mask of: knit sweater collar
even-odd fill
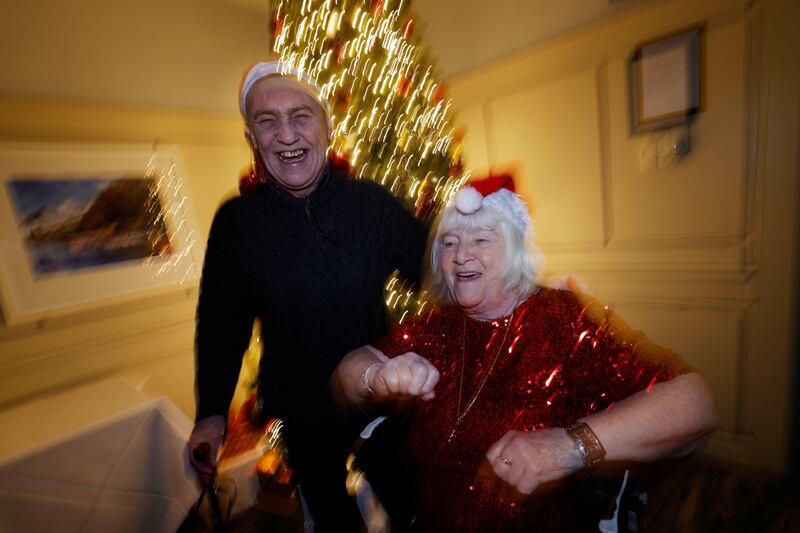
[[[261,187],[259,191],[263,197],[270,201],[289,208],[300,210],[305,209],[307,205],[317,206],[328,200],[338,190],[345,178],[345,173],[332,169],[330,163],[326,163],[322,171],[322,175],[316,188],[307,197],[296,197],[292,195],[274,181],[270,179],[266,181],[265,186]]]

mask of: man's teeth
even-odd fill
[[[459,273],[458,272],[457,277],[464,279],[470,279],[474,278],[478,276],[478,273],[472,272],[467,272],[465,273]]]
[[[280,156],[285,159],[290,159],[299,157],[304,154],[304,150],[300,149],[292,151],[284,151],[279,153]]]

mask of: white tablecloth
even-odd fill
[[[0,531],[5,532],[75,532],[94,533],[123,532],[174,532],[199,494],[188,460],[185,443],[192,427],[191,421],[165,397],[146,392],[122,377],[95,383],[31,402],[0,412]]]

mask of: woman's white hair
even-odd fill
[[[537,288],[536,281],[544,266],[543,254],[535,243],[535,232],[532,223],[527,224],[527,230],[523,230],[519,223],[512,222],[507,213],[486,202],[476,211],[470,214],[463,214],[451,201],[438,216],[432,228],[428,249],[428,270],[425,283],[426,290],[434,301],[445,304],[453,304],[453,299],[441,269],[442,238],[445,233],[467,229],[472,230],[477,229],[494,231],[503,239],[505,246],[505,255],[500,276],[504,280],[504,290],[515,292],[520,302],[530,296]]]

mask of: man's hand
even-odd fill
[[[217,463],[217,456],[221,443],[222,436],[226,423],[225,418],[219,414],[202,419],[196,423],[187,443],[190,462],[198,473],[202,483],[206,484],[211,478]]]
[[[513,488],[526,495],[531,493],[542,484],[551,481],[561,479],[583,468],[583,461],[575,447],[573,441],[562,428],[546,428],[530,432],[510,431],[493,444],[487,452],[486,457],[494,473]]]
[[[418,397],[424,400],[429,400],[435,397],[434,387],[438,384],[440,375],[438,371],[430,361],[413,352],[409,352],[377,364],[378,368],[369,371],[367,383],[377,397],[405,396]]]

